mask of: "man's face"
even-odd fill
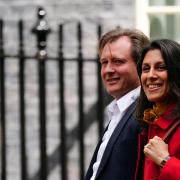
[[[128,37],[124,36],[122,36],[122,37],[115,41],[111,43],[107,43],[103,49],[100,57],[101,67],[101,76],[107,91],[110,95],[116,99],[120,98],[127,93],[132,90],[139,86],[139,80],[137,72],[136,65],[130,54],[131,43]]]

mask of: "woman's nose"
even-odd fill
[[[151,78],[156,78],[157,76],[156,71],[152,68],[151,68],[148,74],[148,77]]]

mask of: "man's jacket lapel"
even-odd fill
[[[93,173],[93,164],[96,162],[97,156],[98,151],[100,146],[102,142],[102,137],[103,139],[104,134],[108,128],[109,124],[108,124],[104,130],[104,132],[103,132],[101,137],[96,147],[93,155],[88,169],[87,171],[86,178],[84,178],[89,180]]]
[[[118,124],[113,133],[108,143],[104,153],[99,167],[97,172],[96,177],[97,178],[103,169],[103,168],[107,162],[108,159],[110,155],[113,148],[113,146],[115,143],[117,139],[120,135],[119,135],[127,122],[128,122],[129,117],[131,116],[135,109],[135,103],[133,103],[128,109],[124,116],[123,117]]]

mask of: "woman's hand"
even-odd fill
[[[160,137],[156,136],[153,137],[153,138],[149,140],[149,143],[144,146],[144,152],[146,156],[147,156],[158,165],[160,165],[163,159],[169,155],[168,148],[168,144],[165,143]]]

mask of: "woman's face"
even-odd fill
[[[166,65],[162,57],[160,50],[156,49],[155,50],[151,50],[147,52],[144,58],[142,65],[142,70],[141,79],[142,87],[146,95],[148,100],[157,104],[163,102],[166,98],[167,97],[169,92],[169,88],[168,75]]]

